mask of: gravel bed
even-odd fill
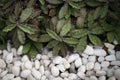
[[[0,50],[0,80],[120,80],[120,51],[115,51],[114,48],[115,47],[114,45],[109,43],[105,43],[105,45],[107,49],[107,51],[106,51],[100,47],[90,46],[92,45],[87,45],[86,49],[81,53],[82,52],[78,53],[74,52],[74,54],[70,54],[70,52],[68,52],[69,54],[64,58],[60,56],[52,56],[52,51],[48,51],[45,47],[45,50],[44,48],[41,54],[37,54],[35,58],[33,59],[29,59],[29,57],[27,55],[21,56],[22,52],[23,46],[21,46],[17,49],[15,48],[11,48],[10,44],[8,44],[7,49],[3,50]]]

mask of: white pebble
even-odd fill
[[[23,62],[29,61],[29,59],[27,55],[24,55],[21,60]]]
[[[95,72],[96,71],[101,69],[101,67],[100,63],[96,62],[94,68]]]
[[[115,50],[111,49],[108,49],[108,53],[112,55],[115,55]]]
[[[116,54],[116,59],[120,61],[120,51],[117,51]]]
[[[46,55],[42,55],[41,58],[43,60],[49,59],[50,58]]]
[[[59,75],[59,69],[57,67],[53,66],[51,68],[51,72],[54,77],[55,75],[55,77]]]
[[[88,62],[86,65],[86,69],[89,70],[93,69],[94,67],[94,63],[92,62]]]
[[[35,69],[33,67],[32,72],[32,74],[35,78],[36,79],[40,80],[41,78],[41,73]]]
[[[64,78],[67,77],[68,77],[69,73],[68,72],[64,72],[59,75]]]
[[[96,56],[89,56],[88,59],[89,62],[95,62],[96,60]]]
[[[30,70],[23,70],[20,75],[22,76],[20,77],[27,78],[28,75],[32,73],[31,72]]]
[[[85,79],[85,73],[80,71],[76,74],[82,79]]]
[[[16,66],[13,66],[12,69],[12,73],[16,76],[18,76],[20,72],[20,68]]]
[[[84,65],[88,63],[88,60],[86,58],[82,58],[82,62]]]
[[[41,58],[41,54],[37,54],[36,57],[36,59],[40,60]]]
[[[17,77],[13,79],[11,80],[21,80],[21,78],[19,77]]]
[[[93,55],[94,51],[93,47],[92,47],[88,45],[87,44],[86,50],[85,48],[84,53],[88,54],[89,55]]]
[[[7,50],[3,50],[3,57],[2,57],[4,60],[9,53]]]
[[[22,54],[23,46],[22,44],[18,49],[17,51],[17,55],[21,55]]]
[[[106,80],[106,76],[101,76],[100,75],[99,80]]]
[[[111,77],[109,77],[108,80],[115,80],[117,79],[113,76]]]
[[[17,56],[17,52],[16,48],[12,48],[11,50],[13,54],[13,56]]]
[[[2,50],[0,50],[0,54],[2,54]]]
[[[6,66],[6,64],[4,60],[0,59],[0,68],[5,68]]]
[[[105,76],[106,74],[106,72],[104,71],[96,71],[96,76]]]
[[[7,53],[6,59],[5,57],[6,63],[11,63],[13,60],[13,53],[9,53],[8,55]]]
[[[106,61],[115,61],[116,59],[115,55],[109,55],[105,57]]]
[[[102,61],[101,63],[101,67],[107,67],[111,64],[107,61]]]
[[[45,71],[45,76],[48,77],[49,77],[50,74],[51,76],[51,72],[48,70]]]
[[[44,70],[44,66],[42,66],[44,65],[40,66],[39,72],[40,70],[41,75],[44,75],[45,71]]]
[[[1,77],[5,76],[8,72],[8,70],[4,70],[6,71],[0,72],[0,77]]]
[[[77,58],[79,59],[75,60],[75,65],[77,68],[81,66],[82,65],[82,61],[81,58]]]
[[[38,69],[40,68],[40,64],[39,60],[35,60],[35,68]]]
[[[96,76],[90,76],[90,80],[98,80]]]
[[[53,58],[53,63],[55,64],[59,64],[63,62],[63,60],[61,56],[56,56],[58,57]]]
[[[73,54],[68,57],[68,62],[70,63],[74,61],[79,58],[79,54]]]
[[[98,57],[98,61],[101,62],[105,60],[105,58],[103,57]]]
[[[114,72],[114,76],[119,80],[120,80],[120,69],[116,69]]]
[[[105,46],[110,49],[114,49],[116,47],[112,44],[108,43],[104,43]]]
[[[65,59],[63,59],[63,63],[66,69],[70,68],[70,63]]]
[[[22,63],[19,61],[14,61],[14,65],[19,67],[19,65],[20,67]]]
[[[46,76],[43,75],[41,78],[41,80],[46,80]]]
[[[15,77],[14,76],[13,74],[9,74],[5,75],[2,79],[3,80],[11,80]]]
[[[30,61],[26,61],[25,64],[25,68],[30,69],[32,69],[32,62]]]
[[[109,64],[116,66],[120,66],[120,61],[111,61],[111,63]]]
[[[85,72],[86,71],[86,67],[87,66],[83,65],[79,67],[78,70],[79,71]]]
[[[48,67],[51,61],[49,60],[43,60],[44,66],[47,67]]]
[[[81,56],[85,58],[86,58],[90,57],[86,54],[82,53]]]
[[[106,54],[107,54],[105,50],[101,49],[94,49],[94,55],[97,56],[106,56]]]
[[[69,79],[72,80],[76,80],[78,78],[76,74],[72,73],[71,72],[68,76]]]
[[[93,70],[89,70],[86,72],[86,76],[90,76],[95,75],[95,72]]]
[[[66,70],[63,64],[60,64],[56,66],[59,70],[59,71],[64,72]]]
[[[31,74],[27,76],[27,80],[36,80]]]

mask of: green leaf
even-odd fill
[[[42,43],[36,42],[33,43],[35,48],[36,48],[36,50],[40,52],[43,47]]]
[[[109,42],[113,42],[115,38],[115,34],[113,32],[109,32],[108,34],[107,32],[107,38]]]
[[[100,13],[101,7],[97,7],[94,12],[94,20],[98,18],[100,15]]]
[[[39,0],[39,1],[43,6],[45,4],[45,0]]]
[[[47,42],[51,40],[52,38],[47,34],[42,34],[44,35],[40,35],[39,40],[39,42]]]
[[[60,19],[57,23],[56,27],[57,33],[59,33],[64,25],[66,21],[64,20],[66,19]]]
[[[102,34],[104,32],[102,28],[99,26],[97,26],[91,30],[91,33],[96,34]]]
[[[53,31],[49,29],[47,29],[47,31],[48,35],[52,37],[54,39],[58,41],[61,41],[61,38]]]
[[[60,36],[64,36],[69,32],[72,27],[71,25],[71,21],[69,20],[62,28],[61,33],[60,31]]]
[[[60,50],[60,45],[56,45],[53,49],[52,53],[54,57],[55,56],[58,55],[58,54]]]
[[[46,0],[48,3],[53,4],[59,4],[63,2],[62,0]]]
[[[106,23],[102,23],[101,25],[104,31],[110,31],[114,30],[114,26],[113,26],[110,24]]]
[[[108,11],[108,6],[105,6],[101,8],[100,13],[101,16],[99,17],[103,18],[107,15]]]
[[[37,42],[38,40],[38,35],[40,34],[27,34],[27,37],[31,40]]]
[[[95,7],[101,5],[100,3],[94,0],[87,0],[86,2],[88,6],[93,7]]]
[[[30,57],[33,58],[35,57],[38,52],[35,48],[35,47],[32,46],[30,49],[29,54]]]
[[[70,35],[74,38],[80,38],[85,36],[89,33],[85,30],[83,29],[78,30],[77,28],[76,30],[72,30],[70,33]]]
[[[21,11],[20,3],[16,3],[14,12],[16,17],[18,18],[19,15]]]
[[[65,16],[68,11],[68,4],[64,4],[61,8],[58,15],[59,19],[64,18],[62,17],[66,17]]]
[[[9,25],[3,29],[4,32],[8,32],[13,30],[16,26],[15,24],[11,24]]]
[[[25,42],[25,36],[24,32],[19,29],[17,31],[18,39],[20,42],[20,43],[24,44]]]
[[[52,48],[56,46],[59,42],[55,40],[52,41],[51,41],[47,44],[47,48]]]
[[[80,6],[79,4],[72,1],[70,1],[69,4],[72,8],[79,9],[81,8],[81,4]]]
[[[30,27],[25,25],[21,25],[23,24],[17,26],[23,31],[29,34],[34,34],[35,32],[33,31],[35,30]]]
[[[22,50],[23,54],[28,54],[31,47],[31,44],[29,42],[27,43],[23,46],[23,52]]]
[[[87,42],[87,38],[86,37],[82,37],[79,41],[79,43],[78,43],[76,48],[78,49],[75,49],[79,52],[84,50],[86,48]]]
[[[65,16],[65,19],[68,19],[70,17],[71,13],[71,9],[68,8],[68,10]]]
[[[77,19],[76,24],[78,28],[83,28],[84,26],[84,18],[82,17],[77,17]]]
[[[79,2],[84,0],[72,0],[70,1]]]
[[[63,41],[68,44],[77,44],[78,42],[78,40],[73,38],[64,38],[64,40]]]
[[[61,54],[64,58],[67,54],[67,50],[68,52],[67,47],[64,43],[61,43],[60,50],[60,54],[61,52],[60,56]]]
[[[33,7],[34,3],[35,5],[35,0],[29,0],[29,2],[27,2],[27,8]]]
[[[91,42],[95,45],[97,45],[101,46],[102,44],[102,42],[99,37],[98,37],[94,35],[89,35],[89,38]]]
[[[33,9],[31,8],[27,8],[23,10],[21,15],[20,16],[20,22],[23,22],[31,16]]]

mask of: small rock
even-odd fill
[[[118,69],[114,71],[114,76],[119,80],[120,80],[120,69]]]
[[[95,72],[91,70],[86,72],[86,76],[90,76],[95,75]]]
[[[20,75],[22,76],[20,77],[27,78],[27,76],[31,74],[31,71],[29,70],[23,70]]]
[[[66,69],[70,68],[70,63],[65,59],[63,59],[63,63]]]
[[[36,80],[31,74],[27,76],[27,80]]]
[[[70,63],[74,61],[79,58],[79,54],[73,54],[68,57],[68,62]]]
[[[113,76],[111,77],[109,77],[108,80],[115,80],[117,79]]]
[[[36,59],[40,60],[41,58],[41,54],[37,54],[36,57]]]
[[[76,71],[74,63],[71,63],[70,70],[69,68],[70,73],[76,73]]]
[[[47,67],[48,67],[51,61],[49,60],[43,60],[44,66]]]
[[[98,80],[96,76],[90,76],[90,79],[88,80]]]
[[[88,61],[91,62],[95,62],[96,60],[96,56],[89,56]]]
[[[2,54],[2,50],[0,50],[0,54]]]
[[[6,64],[4,60],[0,59],[0,68],[5,68],[6,66]]]
[[[29,59],[27,55],[24,55],[21,60],[23,62],[29,61]]]
[[[45,71],[44,70],[44,66],[42,66],[44,65],[40,66],[39,72],[40,70],[41,75],[44,75]]]
[[[92,47],[88,45],[87,44],[86,50],[85,48],[84,53],[88,54],[89,55],[93,55],[94,51],[93,47]]]
[[[111,55],[115,55],[115,50],[111,49],[108,49],[108,53]]]
[[[107,67],[111,64],[107,61],[102,61],[101,63],[101,67]]]
[[[81,58],[77,58],[79,59],[75,60],[75,65],[77,68],[81,66],[82,65],[82,61]]]
[[[94,67],[94,63],[92,62],[88,62],[86,65],[86,69],[89,70],[93,69]]]
[[[16,76],[18,76],[20,72],[20,68],[16,66],[13,66],[12,69],[12,73]]]
[[[119,43],[117,42],[119,41],[115,40],[114,39],[113,44],[117,45]]]
[[[2,79],[3,80],[11,80],[15,77],[14,76],[13,74],[9,74],[5,75]]]
[[[9,55],[8,53],[5,59],[6,63],[11,63],[13,60],[13,53],[9,53]]]
[[[94,55],[97,56],[106,56],[106,54],[107,54],[105,50],[101,49],[94,49]]]
[[[60,64],[56,66],[59,70],[59,71],[64,72],[66,70],[64,66],[65,65]]]
[[[116,59],[120,61],[120,51],[117,51],[116,54]]]
[[[22,63],[19,61],[14,61],[14,65],[18,67],[20,67]]]
[[[85,73],[80,71],[76,74],[82,79],[85,79]]]
[[[3,50],[3,57],[2,57],[4,60],[9,53],[7,50]]]
[[[86,54],[82,53],[81,56],[85,58],[86,58],[90,57]]]
[[[32,70],[32,74],[35,78],[36,79],[40,80],[41,78],[41,73],[34,68]]]
[[[85,72],[86,71],[86,67],[87,66],[83,65],[79,67],[78,70],[79,71]]]
[[[68,72],[64,72],[59,75],[64,78],[67,77],[68,77],[69,73]]]
[[[113,75],[114,69],[108,69],[106,72],[108,77],[114,76]]]
[[[21,80],[21,78],[19,77],[17,77],[13,79],[11,80]]]
[[[57,78],[53,78],[52,80],[64,80],[60,77],[55,77]]]
[[[105,58],[103,57],[98,57],[98,61],[101,62],[105,60]]]
[[[51,72],[48,70],[45,71],[45,76],[48,77],[49,77],[50,74],[51,76]]]
[[[76,80],[78,78],[76,74],[72,73],[71,72],[68,76],[69,79],[72,80]]]
[[[17,51],[17,55],[21,55],[22,54],[23,46],[22,44],[18,49]]]
[[[17,52],[16,48],[12,48],[11,51],[13,54],[13,56],[17,56]]]
[[[8,70],[4,70],[6,71],[0,72],[0,77],[4,77],[8,72]]]
[[[53,58],[53,63],[55,64],[59,64],[63,62],[63,60],[61,56],[56,56],[58,57]]]
[[[51,72],[54,77],[55,75],[55,77],[59,75],[59,69],[57,67],[53,66],[51,68]]]
[[[25,64],[25,68],[30,69],[32,69],[32,62],[30,61],[26,61]]]
[[[105,57],[106,61],[115,61],[116,59],[115,55],[109,55]]]
[[[101,67],[100,63],[96,62],[94,68],[95,71],[97,71],[101,69]]]
[[[88,63],[88,60],[86,58],[82,58],[82,62],[84,65]]]
[[[44,74],[41,78],[41,80],[46,80],[46,76]]]
[[[112,44],[108,43],[104,43],[105,46],[110,49],[114,49],[116,47]]]
[[[101,76],[100,75],[99,80],[106,80],[106,76]]]
[[[46,60],[50,58],[46,55],[42,55],[41,58],[42,60]]]
[[[106,74],[106,72],[104,71],[96,71],[96,76],[105,76]]]
[[[35,68],[38,69],[40,68],[40,64],[39,60],[35,60]]]
[[[120,66],[120,61],[111,61],[111,63],[109,64],[116,66]]]

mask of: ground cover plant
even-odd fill
[[[22,45],[24,46],[23,53],[26,54],[31,55],[29,56],[33,57],[37,54],[36,53],[40,52],[43,47],[46,47],[53,51],[54,56],[55,55],[60,55],[64,56],[66,55],[68,50],[74,51],[72,50],[74,49],[78,52],[83,51],[86,46],[89,42],[90,43],[94,45],[102,46],[103,42],[108,42],[112,43],[115,38],[120,44],[120,19],[119,21],[120,15],[119,16],[120,10],[120,1],[118,0],[1,0],[0,3],[0,48],[4,48],[8,39],[11,39],[11,42],[14,46],[19,47],[17,46]]]

